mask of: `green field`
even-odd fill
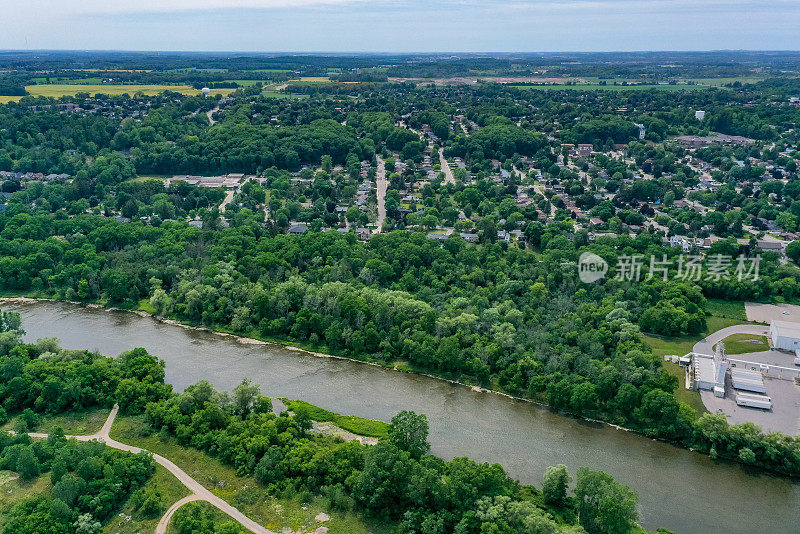
[[[766,351],[770,348],[767,338],[764,336],[749,334],[733,334],[722,340],[724,344],[726,354],[731,355],[735,355],[756,352]]]
[[[744,302],[740,301],[730,301],[719,299],[707,299],[706,308],[707,313],[711,316],[719,318],[725,318],[737,320],[743,322],[747,322],[745,307]]]
[[[696,410],[700,416],[708,411],[704,404],[698,391],[685,389],[685,371],[680,365],[670,362],[664,362],[663,367],[664,371],[678,378],[678,386],[674,393],[675,397],[678,401],[689,405]]]
[[[8,511],[21,501],[39,494],[49,492],[51,487],[50,474],[46,473],[32,480],[24,481],[17,477],[17,474],[10,471],[0,471],[0,528],[2,528],[7,516]]]
[[[267,97],[277,98],[292,99],[306,99],[310,96],[306,94],[298,94],[286,93],[278,91],[268,90],[264,90],[261,94]]]
[[[331,422],[341,428],[354,434],[379,438],[379,439],[388,437],[388,431],[389,425],[385,422],[373,420],[355,416],[345,416],[332,412],[323,409],[303,401],[294,401],[282,398],[281,400],[287,407],[291,411],[297,413],[304,412],[311,420],[321,422]]]
[[[596,84],[586,84],[566,85],[560,84],[558,85],[508,85],[508,87],[519,89],[546,90],[598,90],[619,91],[642,90],[651,90],[649,89],[668,91],[699,90],[708,88],[708,86],[687,84],[676,84],[672,85],[668,84],[636,85],[616,85],[610,84],[606,85]]]

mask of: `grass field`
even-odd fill
[[[290,99],[305,99],[310,97],[306,94],[299,94],[285,93],[277,91],[269,90],[264,90],[261,94],[267,97],[279,98]]]
[[[94,409],[78,411],[68,412],[57,415],[50,415],[42,416],[39,422],[32,431],[44,433],[52,433],[56,427],[60,427],[66,435],[89,435],[98,432],[107,418],[110,410],[106,408],[94,408]],[[15,429],[17,417],[13,417],[1,428],[5,430],[11,430]]]
[[[664,362],[663,367],[664,371],[678,378],[678,387],[675,391],[675,396],[678,401],[687,404],[696,410],[699,415],[708,412],[700,396],[699,392],[685,389],[685,371],[680,365],[670,362]]]
[[[740,301],[728,301],[720,299],[708,299],[706,306],[707,313],[712,316],[719,318],[728,318],[746,322],[747,320],[744,302]]]
[[[730,326],[746,323],[746,321],[724,317],[706,316],[707,327],[706,331],[700,334],[677,337],[668,337],[649,334],[643,334],[645,341],[651,348],[654,354],[660,357],[667,355],[675,355],[682,356],[687,353],[692,351],[693,346],[701,339],[709,334]]]
[[[16,473],[8,471],[0,471],[0,528],[3,527],[8,512],[13,506],[26,499],[33,496],[49,492],[51,487],[50,474],[47,473],[29,481],[23,481],[17,477]]]
[[[303,401],[294,401],[281,398],[280,400],[286,405],[287,409],[296,413],[302,411],[306,413],[311,420],[321,422],[331,422],[337,426],[352,433],[364,436],[375,437],[380,439],[388,437],[388,431],[389,425],[385,422],[373,420],[355,416],[345,416],[332,412],[323,409]]]
[[[313,518],[322,511],[332,518],[324,525],[329,528],[329,534],[360,534],[389,532],[387,525],[364,520],[361,515],[350,512],[331,512],[322,498],[313,497],[306,503],[303,498],[295,496],[271,496],[251,477],[237,475],[234,469],[197,450],[182,447],[175,439],[158,434],[148,435],[143,416],[119,416],[111,430],[111,437],[128,444],[135,445],[165,456],[219,497],[229,502],[257,522],[271,530],[279,532],[286,529],[297,532],[313,532],[320,524]],[[152,530],[141,529],[137,532],[152,532]]]
[[[733,355],[765,351],[769,350],[769,344],[765,336],[746,334],[732,334],[721,341],[724,343],[726,354]]]
[[[699,90],[708,88],[707,86],[699,85],[686,84],[630,85],[614,85],[610,83],[608,85],[594,84],[558,85],[507,85],[510,87],[520,89],[547,90],[604,90],[615,91],[646,90],[651,89],[667,91]]]

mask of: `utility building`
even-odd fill
[[[770,327],[770,332],[772,343],[775,348],[793,352],[800,349],[800,323],[789,322],[785,321],[772,321]]]

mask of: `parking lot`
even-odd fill
[[[800,323],[800,306],[789,304],[766,304],[746,302],[745,307],[746,314],[748,321],[753,321],[766,324],[770,324],[772,320],[795,322]]]
[[[793,379],[765,378],[766,395],[772,399],[773,409],[769,411],[738,406],[735,399],[737,391],[732,387],[730,375],[726,379],[726,393],[724,398],[715,397],[712,391],[701,391],[701,397],[707,409],[713,413],[723,412],[727,417],[730,424],[736,424],[751,422],[761,427],[765,433],[777,431],[790,435],[800,435],[800,388]]]

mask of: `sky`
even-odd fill
[[[800,0],[21,0],[0,0],[0,49],[30,49],[309,52],[498,52],[708,50],[738,49],[759,50],[800,50]]]

